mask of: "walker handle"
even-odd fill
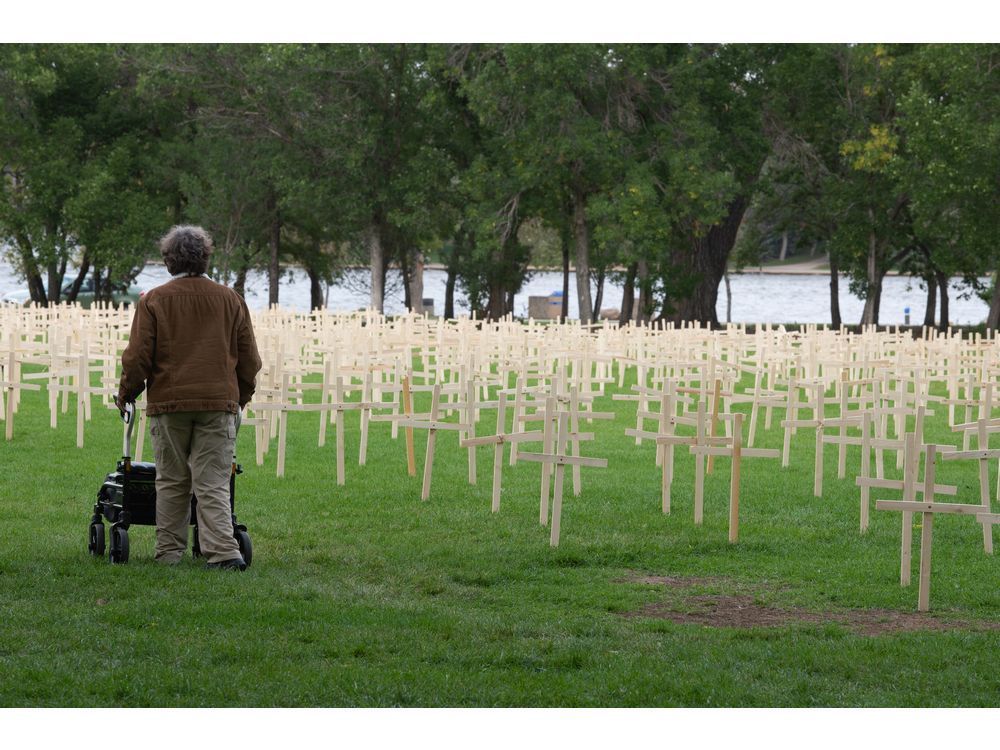
[[[135,420],[136,412],[137,408],[134,402],[125,403],[124,410],[120,411],[123,422],[128,426],[123,441],[123,458],[130,459],[130,446],[133,427]]]

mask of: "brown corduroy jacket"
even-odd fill
[[[248,403],[254,391],[255,374],[262,368],[246,301],[234,291],[203,276],[176,278],[151,290],[141,297],[136,307],[128,344],[122,356],[122,375],[119,388],[119,401],[132,402],[146,389],[148,415],[186,411],[226,411],[235,413]]]

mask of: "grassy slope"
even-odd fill
[[[538,464],[505,467],[502,512],[490,514],[491,449],[480,449],[479,485],[470,487],[454,433],[440,435],[431,501],[420,503],[420,478],[407,478],[403,441],[390,441],[388,425],[373,425],[367,466],[357,466],[357,414],[348,417],[348,485],[336,486],[333,442],[319,450],[315,415],[291,414],[286,479],[275,478],[276,446],[261,467],[254,466],[252,432],[246,429],[238,441],[246,472],[239,481],[237,511],[253,536],[256,563],[245,575],[207,571],[188,557],[179,568],[163,569],[152,563],[153,528],[132,527],[132,562],[117,568],[86,554],[86,527],[94,494],[120,452],[120,427],[114,412],[96,409],[84,450],[76,450],[73,408],[56,431],[50,431],[44,394],[24,394],[13,443],[0,443],[0,706],[206,706],[470,706],[997,705],[999,696],[994,655],[1000,643],[998,632],[953,631],[864,637],[836,624],[736,630],[620,616],[670,595],[658,586],[620,582],[633,573],[726,577],[716,590],[751,592],[763,603],[825,611],[855,608],[916,609],[916,587],[898,587],[900,514],[875,512],[868,536],[857,534],[858,493],[851,480],[835,480],[836,447],[828,446],[825,497],[812,498],[812,432],[802,431],[793,441],[792,467],[783,471],[775,460],[749,460],[744,467],[741,542],[727,544],[728,461],[720,460],[706,487],[706,520],[701,528],[692,523],[693,461],[679,450],[672,516],[661,515],[653,444],[636,447],[621,431],[634,422],[634,405],[604,399],[597,408],[618,410],[616,423],[595,422],[599,442],[585,446],[584,454],[608,457],[609,470],[584,470],[584,493],[564,505],[562,545],[550,550],[547,530],[538,525]],[[997,560],[983,556],[979,528],[970,518],[937,517],[932,604],[935,613],[961,619],[994,619],[1000,611]],[[963,499],[977,499],[974,464],[942,468],[938,481],[959,481]],[[773,428],[757,445],[781,448],[777,413]],[[947,440],[939,413],[931,436]],[[417,432],[418,465],[422,464],[425,433]],[[488,432],[495,419],[485,410],[480,432]],[[852,451],[847,472],[852,479],[859,459]]]

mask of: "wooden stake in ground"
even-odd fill
[[[416,476],[413,427],[407,427],[405,430],[405,442],[406,446],[408,474],[411,476]],[[410,377],[407,375],[402,378],[402,393],[404,414],[408,417],[413,415],[412,397],[410,386]]]
[[[437,429],[429,425],[425,456],[425,463],[421,495],[421,501],[429,500],[435,446]],[[435,383],[432,393],[432,400],[430,412],[430,421],[437,421],[440,417],[440,385]],[[404,424],[404,426],[415,427],[415,424]]]
[[[710,443],[715,434],[719,418],[720,409],[719,405],[722,387],[722,381],[715,378],[711,415],[708,425],[708,438]],[[714,456],[709,454],[707,459],[706,474],[711,475],[714,470]]]
[[[739,519],[739,495],[742,441],[742,424],[743,416],[740,412],[734,414],[730,502],[729,527],[729,543],[734,543],[738,542]],[[778,452],[774,451],[777,458]]]
[[[548,455],[552,454],[554,438],[553,433],[554,428],[553,423],[555,416],[555,405],[556,401],[554,397],[546,397],[543,419],[543,454]],[[549,507],[549,497],[551,470],[551,463],[546,462],[542,464],[539,521],[542,526],[548,525]]]
[[[555,468],[555,477],[553,491],[552,522],[550,532],[550,546],[555,547],[559,544],[561,525],[561,517],[563,493],[563,482],[565,474],[565,464],[559,461]],[[559,417],[556,456],[561,456],[565,454],[567,446],[567,434],[569,429],[567,413],[561,413]]]

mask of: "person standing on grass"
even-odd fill
[[[115,404],[121,411],[145,390],[156,463],[156,561],[176,565],[187,547],[191,497],[195,493],[200,546],[210,568],[242,570],[246,568],[232,527],[229,483],[236,436],[236,416],[252,397],[261,363],[246,302],[239,294],[205,276],[213,246],[210,235],[198,226],[174,226],[160,241],[161,254],[172,280],[145,293],[136,306],[128,344],[122,355],[122,374]]]

